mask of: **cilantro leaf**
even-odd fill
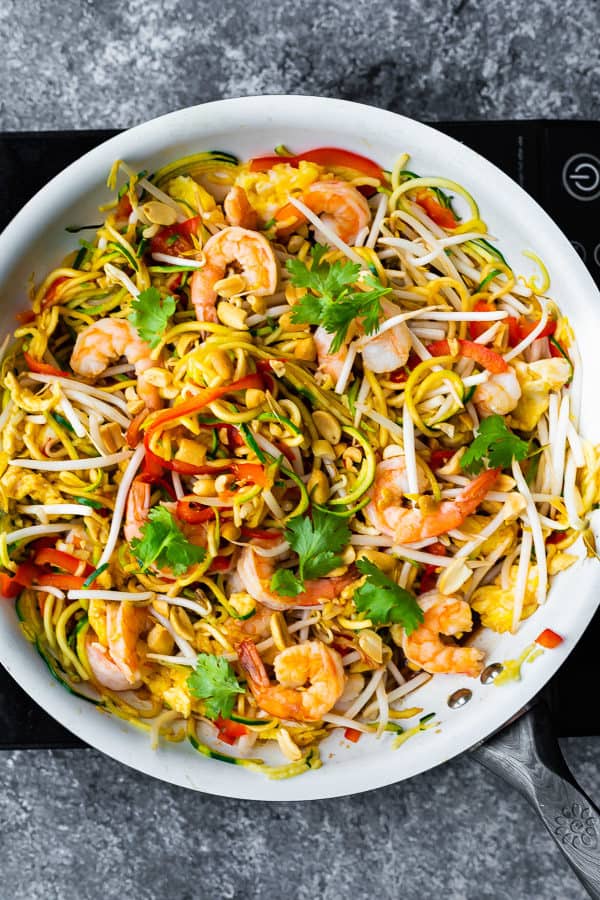
[[[280,595],[294,597],[303,591],[304,587],[302,580],[288,569],[280,569],[276,571],[271,580],[271,588]]]
[[[498,415],[493,415],[483,419],[480,423],[476,437],[461,459],[461,467],[466,471],[477,474],[483,469],[483,460],[487,459],[488,463],[491,468],[499,467],[504,468],[509,467],[514,459],[518,461],[525,459],[529,451],[529,445],[510,430],[506,425],[502,416]]]
[[[131,303],[132,311],[127,318],[137,330],[140,338],[148,343],[152,348],[156,347],[165,331],[169,318],[174,314],[176,307],[175,297],[169,296],[162,298],[157,288],[150,287],[139,294]]]
[[[413,594],[398,585],[367,559],[357,561],[357,567],[362,574],[367,576],[367,581],[355,591],[353,597],[357,610],[366,614],[374,625],[399,624],[403,626],[407,635],[411,634],[423,620],[423,613]]]
[[[293,576],[288,570],[275,573],[271,581],[271,588],[287,596],[295,596],[304,589],[304,581],[323,577],[342,564],[342,558],[337,554],[350,541],[350,532],[346,521],[314,507],[311,519],[299,516],[291,519],[286,527],[285,536],[291,547],[299,555],[299,577]],[[281,584],[285,590],[280,591]]]
[[[187,685],[192,696],[205,701],[205,715],[213,720],[219,717],[228,718],[232,713],[235,695],[244,692],[237,679],[233,670],[228,661],[221,657],[201,652],[198,656],[195,669],[187,680]]]
[[[159,505],[152,508],[149,512],[148,519],[141,528],[142,538],[134,538],[131,542],[131,548],[143,567],[146,569],[155,563],[158,568],[170,568],[175,576],[185,574],[192,565],[202,562],[205,557],[205,549],[189,542],[177,524],[174,517],[165,506]]]
[[[352,286],[357,282],[361,266],[346,260],[329,263],[322,261],[329,248],[317,243],[311,250],[311,263],[310,268],[302,261],[295,259],[287,261],[286,265],[291,275],[291,281],[294,286],[308,288],[312,293],[305,294],[294,307],[291,318],[294,323],[321,325],[334,337],[329,347],[331,353],[337,352],[345,341],[349,327],[354,319],[361,318],[365,333],[370,334],[377,330],[382,311],[380,298],[388,293],[390,289],[385,287],[371,274],[361,281],[371,290],[351,290]]]

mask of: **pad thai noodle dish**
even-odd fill
[[[242,161],[226,152],[202,152],[170,163],[152,174],[117,160],[107,180],[112,196],[93,222],[71,223],[72,252],[48,274],[34,272],[29,305],[2,346],[0,591],[55,677],[71,692],[147,730],[153,746],[187,739],[201,754],[283,778],[321,766],[320,742],[334,733],[327,750],[372,735],[394,746],[436,724],[435,711],[419,705],[419,689],[428,679],[460,674],[466,687],[493,662],[477,644],[486,631],[514,632],[544,604],[553,576],[596,553],[587,517],[599,500],[599,453],[578,431],[582,368],[574,333],[549,293],[549,275],[533,251],[514,268],[498,248],[472,196],[455,181],[412,171],[406,153],[389,169],[353,152],[328,146],[298,154],[280,145],[272,155]],[[543,628],[528,657],[560,644],[564,636]]]

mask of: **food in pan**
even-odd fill
[[[189,738],[198,751],[283,777],[320,766],[319,742],[336,728],[351,742],[368,733],[400,743],[432,723],[412,693],[432,677],[480,675],[487,662],[476,636],[480,628],[513,632],[544,603],[552,577],[594,549],[586,518],[599,497],[597,450],[577,432],[582,371],[574,333],[550,296],[547,272],[536,256],[537,277],[519,277],[495,245],[475,201],[462,186],[441,177],[419,177],[403,155],[390,171],[347,150],[320,148],[295,156],[282,146],[273,155],[242,163],[226,152],[207,152],[174,161],[151,175],[116,162],[108,183],[117,196],[101,210],[100,224],[73,223],[75,250],[32,291],[32,303],[2,348],[0,587],[15,600],[23,630],[64,685],[102,707],[150,729],[153,742]],[[282,765],[266,765],[261,755],[267,745],[280,748]],[[561,638],[546,629],[539,644],[551,647]]]

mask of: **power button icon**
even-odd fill
[[[600,160],[594,155],[587,153],[580,153],[572,156],[567,160],[563,168],[562,175],[563,184],[567,192],[575,199],[583,201],[591,201],[600,197]]]

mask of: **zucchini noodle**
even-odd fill
[[[432,712],[419,707],[419,687],[447,673],[476,677],[486,663],[477,629],[515,632],[545,601],[553,576],[590,551],[589,515],[600,499],[600,455],[578,432],[582,365],[571,326],[548,295],[551,275],[538,256],[525,250],[542,274],[525,280],[505,259],[467,188],[447,178],[412,172],[405,152],[386,170],[360,156],[323,147],[299,158],[278,149],[278,157],[242,163],[225,151],[201,152],[170,162],[152,176],[117,160],[108,179],[113,198],[92,241],[81,241],[32,291],[31,313],[0,348],[3,395],[0,417],[0,574],[3,594],[14,598],[24,637],[34,644],[54,677],[74,694],[149,731],[152,747],[186,738],[197,753],[276,779],[296,776],[322,766],[319,745],[327,737],[387,741],[394,747],[432,727]],[[445,603],[462,615],[440,636]]]

